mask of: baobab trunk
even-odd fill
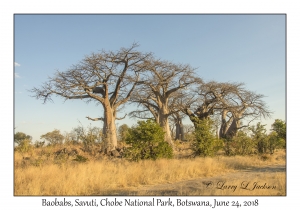
[[[104,106],[104,123],[103,127],[104,141],[105,153],[109,153],[111,151],[115,150],[117,146],[117,135],[115,121],[116,118],[114,114],[114,110],[108,105],[106,106]]]
[[[173,143],[171,135],[170,128],[168,120],[168,115],[166,114],[162,111],[160,111],[159,114],[159,121],[160,121],[159,123],[165,133],[165,134],[164,138],[166,142],[168,142],[172,147],[173,145]]]
[[[175,139],[178,140],[184,140],[184,134],[182,120],[181,118],[177,119],[176,120],[176,126]]]
[[[236,136],[238,130],[240,126],[240,121],[236,119],[233,119],[232,123],[231,124],[226,133],[226,137],[231,138],[235,136]]]
[[[219,133],[219,137],[222,138],[226,138],[226,134],[229,126],[228,124],[230,123],[226,121],[226,116],[228,112],[227,110],[223,110],[222,113],[222,117],[221,121],[222,120],[220,129]]]
[[[168,120],[168,118],[164,119],[166,120],[161,121],[161,123],[160,124],[163,129],[165,133],[165,141],[167,141],[172,147],[173,145],[173,143],[171,135],[170,128]]]

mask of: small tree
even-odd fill
[[[21,141],[17,147],[17,150],[21,152],[21,153],[25,153],[30,151],[32,148],[31,140],[27,139],[23,139],[25,140]]]
[[[128,134],[129,126],[126,124],[121,125],[118,129],[119,139],[121,141],[125,141],[126,137]]]
[[[212,156],[223,146],[221,140],[218,140],[214,134],[213,127],[213,121],[209,119],[197,119],[197,124],[194,134],[195,132],[195,137],[194,141],[192,145],[194,151],[194,155],[196,156],[200,155],[201,156]]]
[[[82,137],[82,139],[84,146],[85,149],[90,152],[95,152],[94,150],[97,148],[94,148],[96,144],[100,142],[102,137],[102,134],[101,129],[97,128],[98,127],[93,127],[89,126]]]
[[[145,121],[139,121],[137,126],[133,127],[128,130],[128,134],[125,140],[128,145],[132,146],[128,148],[125,152],[125,156],[132,160],[137,161],[144,159],[152,159],[154,160],[160,158],[172,158],[173,154],[172,147],[168,143],[164,141],[164,132],[160,125],[152,120]]]
[[[64,137],[60,132],[59,130],[55,129],[54,131],[50,132],[47,133],[41,136],[41,139],[45,139],[46,140],[52,145],[58,144],[62,144],[63,142]]]
[[[278,137],[284,139],[286,142],[286,123],[284,121],[277,119],[276,119],[274,123],[272,125],[272,130],[276,132],[278,135]]]
[[[278,135],[279,134],[274,131],[272,132],[268,135],[268,137],[267,146],[271,154],[273,154],[275,150],[275,149],[280,148],[285,148],[285,140]]]
[[[26,139],[31,141],[32,139],[33,138],[29,135],[24,134],[26,133],[20,132],[16,132],[18,133],[14,134],[14,142],[18,144],[19,144],[23,141],[26,140]]]
[[[267,152],[267,149],[268,141],[265,126],[267,125],[261,125],[261,124],[259,121],[256,126],[252,126],[248,129],[251,131],[252,131],[252,137],[254,141],[255,141],[257,145],[257,149],[258,153],[262,154]]]
[[[251,137],[248,136],[246,132],[240,130],[239,132],[238,130],[237,136],[233,137],[232,144],[232,145],[234,152],[232,152],[236,155],[248,155],[252,153],[254,151],[252,151],[255,145],[254,142]]]
[[[85,150],[91,152],[95,152],[96,147],[94,146],[99,145],[99,144],[102,140],[103,136],[103,134],[100,128],[94,126],[93,128],[90,124],[87,128],[85,128],[81,125],[73,129],[73,131],[72,131],[74,136],[72,137],[74,138],[76,142],[82,142]]]

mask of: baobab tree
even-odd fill
[[[177,103],[179,98],[183,98],[187,93],[187,88],[188,88],[197,83],[201,83],[201,79],[195,76],[194,69],[188,65],[175,64],[167,61],[156,60],[152,58],[147,60],[145,65],[146,71],[143,71],[139,85],[135,90],[131,98],[132,102],[140,104],[143,108],[142,110],[137,110],[130,115],[141,118],[149,118],[147,112],[152,114],[156,121],[163,129],[165,133],[165,139],[169,144],[173,145],[169,123],[169,117],[173,114],[180,111],[182,108],[182,104]]]
[[[261,117],[266,118],[270,117],[272,112],[268,108],[263,100],[264,95],[260,94],[255,94],[257,93],[247,90],[243,89],[238,92],[235,95],[227,105],[228,112],[231,116],[229,117],[230,125],[229,127],[226,121],[226,130],[221,131],[220,136],[224,138],[231,138],[236,135],[238,130],[245,127],[249,126],[251,122]],[[243,119],[247,119],[248,123],[246,125],[242,125],[241,123]],[[223,119],[224,115],[221,120],[225,122]]]
[[[221,106],[222,96],[227,92],[222,89],[219,88],[224,86],[222,86],[215,82],[210,82],[206,83],[202,82],[198,87],[193,90],[193,96],[194,94],[197,98],[184,109],[185,114],[190,117],[190,119],[193,123],[195,128],[197,128],[199,120],[209,119],[209,118],[224,107]]]
[[[37,99],[42,99],[44,103],[50,100],[52,95],[60,96],[66,100],[71,99],[77,99],[84,100],[87,102],[94,101],[101,104],[104,110],[103,117],[99,118],[94,118],[86,117],[90,120],[103,120],[103,132],[106,152],[113,151],[117,146],[117,134],[115,122],[118,109],[128,101],[138,81],[140,72],[144,67],[144,60],[152,55],[149,53],[142,53],[135,50],[138,46],[135,42],[130,48],[122,48],[116,52],[103,50],[99,53],[92,53],[91,55],[87,56],[79,63],[73,66],[68,70],[64,72],[57,71],[54,76],[49,78],[41,87],[31,89]]]
[[[238,130],[244,127],[249,126],[250,122],[260,117],[266,118],[270,116],[271,112],[268,108],[266,104],[263,100],[264,96],[245,89],[244,84],[242,83],[220,83],[213,81],[201,84],[195,94],[198,94],[198,100],[193,104],[194,108],[193,111],[189,108],[185,110],[187,114],[196,127],[197,125],[197,120],[200,119],[200,120],[209,118],[215,115],[219,115],[221,120],[219,134],[220,138],[231,138],[236,135]],[[241,125],[242,120],[248,118],[248,125]]]

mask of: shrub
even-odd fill
[[[52,145],[61,144],[63,143],[64,136],[61,134],[59,130],[55,129],[54,131],[50,132],[47,133],[41,136],[41,139],[43,139],[47,141]]]
[[[22,132],[16,132],[18,133],[14,134],[14,142],[18,144],[20,144],[22,141],[27,140],[32,140],[32,137],[31,136],[26,134]]]
[[[223,150],[224,148],[225,155],[230,156],[235,154],[234,151],[233,147],[234,143],[233,144],[233,139],[229,138],[223,138],[224,145]]]
[[[267,125],[262,125],[259,121],[256,126],[252,126],[248,129],[251,131],[252,131],[252,136],[251,134],[253,141],[256,143],[257,147],[257,151],[259,154],[263,154],[267,152],[268,146],[268,138],[267,136],[265,126]]]
[[[120,141],[125,141],[126,137],[128,133],[129,127],[127,124],[125,124],[121,125],[118,129],[119,142]]]
[[[200,120],[199,118],[194,134],[195,134],[195,138],[192,144],[192,147],[194,151],[194,155],[197,156],[214,156],[217,151],[221,148],[223,147],[223,142],[215,137],[215,136],[213,132],[213,124],[212,120],[208,119],[204,119]]]
[[[274,123],[272,125],[272,130],[276,132],[278,135],[278,137],[283,139],[286,140],[286,123],[284,121],[277,119],[276,119]]]
[[[19,152],[24,153],[28,152],[32,149],[31,140],[29,139],[25,139],[21,141],[17,147],[17,151],[21,151]]]
[[[267,142],[267,147],[269,150],[270,154],[273,154],[275,150],[275,149],[284,148],[285,148],[285,139],[281,138],[277,133],[273,131],[274,132],[272,132],[268,135]]]
[[[102,139],[102,133],[101,129],[97,127],[93,127],[90,125],[86,128],[85,129],[82,125],[75,128],[73,130],[73,138],[77,140],[72,143],[81,141],[83,143],[84,149],[85,151],[91,153],[89,154],[95,155],[99,149],[100,143]]]
[[[150,159],[155,160],[159,158],[173,158],[173,152],[172,148],[168,143],[164,141],[164,133],[162,128],[155,122],[151,120],[146,121],[139,121],[137,126],[128,129],[128,133],[125,139],[126,143],[130,145],[125,151],[125,157],[126,157],[132,160],[137,161],[145,159]]]
[[[233,153],[236,155],[248,155],[253,153],[253,148],[254,150],[255,146],[254,142],[251,137],[248,136],[247,133],[243,132],[244,131],[239,131],[237,134],[237,136],[233,137],[232,141]]]

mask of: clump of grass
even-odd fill
[[[79,162],[84,162],[88,161],[88,158],[85,157],[80,155],[76,155],[76,158],[72,160]]]

